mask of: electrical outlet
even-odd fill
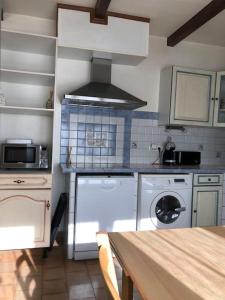
[[[160,148],[160,145],[156,144],[151,144],[151,147],[150,145],[149,150],[156,151],[158,151],[158,148]]]
[[[221,158],[221,152],[217,151],[216,154],[216,158]]]
[[[133,149],[137,149],[138,147],[137,142],[132,142],[131,145],[132,150]]]

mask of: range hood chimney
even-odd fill
[[[64,96],[64,100],[70,105],[79,105],[101,107],[109,108],[126,109],[133,110],[141,107],[147,105],[147,102],[141,100],[128,93],[117,87],[111,84],[111,59],[94,58],[92,59],[91,74],[91,82],[76,90],[71,93]]]

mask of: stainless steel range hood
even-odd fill
[[[91,78],[91,82],[76,90],[71,93],[64,96],[66,103],[70,105],[80,105],[101,107],[123,109],[127,109],[132,110],[144,106],[148,103],[139,99],[119,88],[111,84],[111,59],[94,58],[92,59]]]

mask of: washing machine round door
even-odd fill
[[[158,194],[156,198],[153,201],[150,210],[150,216],[151,220],[156,228],[169,228],[182,227],[182,224],[184,220],[185,216],[186,207],[185,202],[182,197],[178,194],[173,192],[165,192]]]

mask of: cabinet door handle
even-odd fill
[[[26,181],[20,180],[14,180],[14,183],[20,184],[25,182]]]
[[[50,202],[48,201],[46,205],[46,206],[49,211],[50,206]]]

